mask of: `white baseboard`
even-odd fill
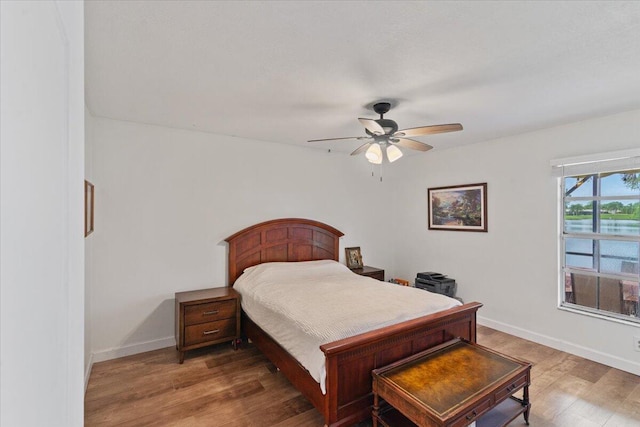
[[[477,319],[478,324],[484,326],[497,330],[562,351],[609,366],[640,376],[640,363],[597,351],[572,343],[563,341],[546,335],[536,333],[494,320],[478,316]]]
[[[174,336],[164,338],[150,341],[149,341],[127,345],[125,346],[96,352],[92,354],[92,364],[127,356],[168,347],[175,347],[176,343]]]
[[[84,390],[86,394],[86,392],[91,372],[94,361],[93,360],[93,354],[90,354],[89,357],[85,372],[84,386]]]

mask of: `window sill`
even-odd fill
[[[563,303],[557,308],[560,310],[604,320],[635,327],[640,329],[640,318],[636,317],[620,315],[616,316],[613,312],[612,315],[608,315],[593,309],[588,309],[568,303]]]

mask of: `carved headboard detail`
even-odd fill
[[[328,225],[314,220],[294,218],[272,220],[257,224],[246,228],[225,239],[229,246],[229,254],[228,271],[229,283],[231,287],[246,268],[266,262],[288,262],[330,259],[338,261],[339,257],[339,239],[344,233]]]

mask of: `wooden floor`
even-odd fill
[[[321,416],[288,382],[254,346],[246,345],[236,352],[227,344],[187,353],[183,366],[177,363],[177,354],[174,347],[94,364],[85,398],[85,426],[210,426],[220,427],[241,426],[264,427],[268,426],[295,427],[324,425]],[[533,363],[530,393],[532,405],[530,424],[535,427],[640,426],[640,377],[487,328],[478,327],[478,343]],[[525,425],[521,416],[510,425],[514,426]]]

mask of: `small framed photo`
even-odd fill
[[[84,180],[85,200],[85,205],[84,209],[85,219],[85,227],[84,232],[85,238],[94,231],[94,185],[88,181]]]
[[[459,231],[466,231],[487,232],[487,183],[474,184],[433,188],[428,188],[428,229]]]
[[[345,248],[346,264],[349,269],[354,269],[363,268],[363,264],[361,252],[360,247],[348,247],[350,248]]]

